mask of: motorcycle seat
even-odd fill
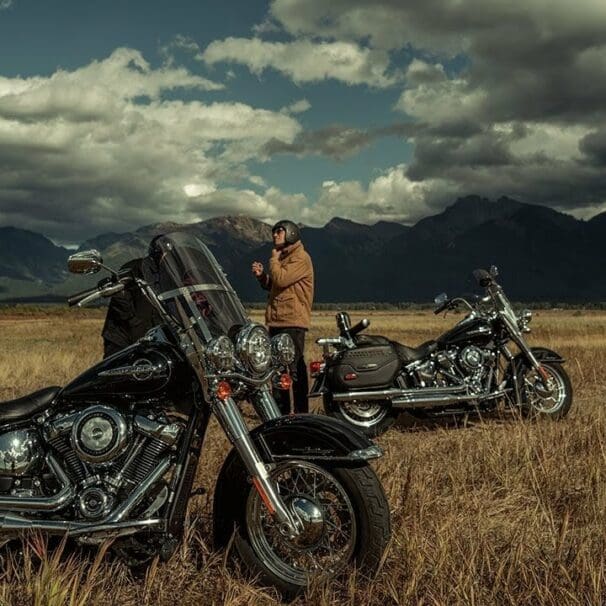
[[[428,341],[415,348],[410,347],[379,335],[360,335],[355,338],[356,345],[360,347],[378,345],[392,345],[396,352],[402,364],[407,364],[422,359],[438,349],[438,342],[434,340]]]
[[[430,340],[415,348],[409,347],[394,341],[392,343],[398,356],[403,364],[407,364],[422,359],[438,349],[438,343],[434,340]]]
[[[38,412],[45,410],[50,404],[61,389],[58,385],[42,389],[20,398],[0,402],[0,422],[11,422],[20,420]]]

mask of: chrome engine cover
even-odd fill
[[[484,365],[485,357],[486,357],[484,351],[475,345],[469,345],[462,349],[459,356],[460,363],[467,371],[477,371]]]
[[[21,430],[11,431],[0,434],[0,475],[15,476],[21,476],[32,474],[40,462],[42,458],[43,451],[35,431],[25,429]]]
[[[79,414],[72,427],[71,434],[71,445],[81,459],[94,465],[106,463],[113,460],[125,451],[128,445],[129,427],[123,415],[116,410],[107,406],[98,405],[87,408]]]

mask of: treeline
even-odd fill
[[[436,308],[433,302],[418,303],[420,302],[356,302],[352,303],[344,302],[338,303],[313,303],[313,309],[319,311],[334,311],[345,310],[349,311],[370,310],[384,311],[427,310]],[[602,302],[558,302],[554,301],[518,302],[513,301],[512,304],[514,308],[543,309],[555,310],[560,309],[565,310],[569,309],[574,310],[582,309],[589,310],[606,310],[606,301]],[[264,302],[253,302],[244,304],[247,309],[264,309],[266,305]]]

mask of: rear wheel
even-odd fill
[[[261,581],[276,587],[286,596],[292,597],[302,592],[310,583],[330,579],[338,575],[350,564],[355,563],[365,573],[371,575],[377,570],[390,535],[389,508],[382,488],[373,470],[367,465],[355,468],[334,467],[301,460],[289,461],[279,465],[271,472],[284,502],[302,523],[302,532],[294,538],[286,536],[267,510],[257,492],[246,480],[246,474],[239,460],[235,457],[228,461],[229,468],[222,475],[221,502],[215,501],[215,516],[221,515],[218,525],[218,533],[223,528],[235,527],[234,542],[238,555],[252,573],[261,577]],[[229,503],[228,507],[219,510],[223,503]]]
[[[560,363],[546,361],[541,363],[544,375],[535,369],[527,366],[522,367],[518,373],[520,383],[521,401],[521,410],[524,415],[530,417],[544,416],[559,419],[565,416],[571,407],[573,394],[570,378]]]
[[[326,414],[354,426],[363,433],[370,437],[375,437],[381,435],[393,425],[397,417],[397,413],[389,401],[383,400],[376,400],[341,402],[334,402],[331,394],[324,394],[324,407]]]

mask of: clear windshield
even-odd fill
[[[184,327],[193,325],[201,337],[206,341],[221,335],[231,336],[249,321],[242,305],[214,256],[203,242],[194,235],[184,232],[174,232],[161,237],[157,242],[158,254],[149,260],[149,270],[154,274],[152,279],[146,278],[167,311],[179,325]]]

